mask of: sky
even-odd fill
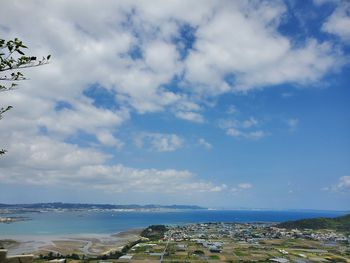
[[[48,65],[24,70],[27,80],[19,82],[19,89],[0,93],[0,106],[13,105],[0,122],[0,146],[8,151],[0,160],[0,203],[66,202],[126,204],[192,204],[215,208],[235,208],[350,210],[350,2],[337,0],[279,1],[206,1],[174,1],[168,0],[136,1],[74,1],[14,0],[2,2],[0,12],[0,35],[2,39],[20,38],[28,47],[27,54],[40,57],[51,54],[51,61]]]

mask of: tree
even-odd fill
[[[37,57],[33,56],[26,55],[24,51],[28,47],[23,44],[23,42],[17,38],[13,40],[8,40],[0,39],[0,92],[3,92],[12,90],[18,85],[16,82],[27,79],[21,71],[21,69],[40,66],[48,63],[50,59],[51,55],[46,56],[41,59],[37,59]],[[2,119],[3,114],[12,108],[10,104],[9,106],[0,106],[0,119]],[[4,154],[6,150],[0,148],[0,155]]]

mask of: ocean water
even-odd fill
[[[146,227],[153,224],[165,224],[170,225],[179,224],[211,222],[279,222],[304,218],[321,217],[335,217],[345,214],[341,212],[325,211],[308,212],[304,211],[265,211],[229,210],[185,210],[187,211],[164,212],[115,212],[111,211],[97,212],[54,212],[18,214],[15,216],[24,216],[32,218],[32,220],[26,221],[22,221],[9,224],[0,224],[0,236],[18,235],[65,235],[88,234],[110,234],[135,228]]]

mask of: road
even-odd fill
[[[160,259],[160,263],[164,262],[163,261],[164,256],[168,247],[172,234],[171,231],[165,247],[164,250],[161,255]]]

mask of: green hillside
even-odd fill
[[[151,225],[142,231],[141,236],[144,237],[148,238],[153,241],[159,240],[160,239],[164,237],[164,233],[168,230],[166,226],[162,225]]]
[[[319,218],[305,219],[293,221],[289,221],[278,224],[277,227],[289,229],[312,229],[316,230],[321,229],[330,229],[339,231],[344,232],[350,232],[350,214],[334,218],[325,218],[321,217]]]

